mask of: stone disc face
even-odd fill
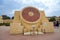
[[[27,21],[32,22],[36,21],[40,18],[40,14],[38,10],[36,8],[30,7],[26,7],[28,8],[23,9],[22,13],[22,17]]]

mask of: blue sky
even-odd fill
[[[15,10],[21,10],[25,7],[28,6],[32,6],[38,8],[40,10],[44,10],[45,11],[45,15],[48,16],[60,16],[60,0],[0,0],[0,15],[6,15],[12,17],[14,13]]]

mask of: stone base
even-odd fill
[[[53,22],[45,22],[45,24],[44,22],[42,26],[43,32],[49,33],[47,32],[54,32]]]
[[[22,34],[25,33],[25,34],[29,34],[29,32],[31,32],[31,31],[36,31],[40,33],[41,32],[44,33],[45,32],[45,33],[48,33],[48,32],[54,32],[53,23],[52,22],[45,22],[39,28],[37,28],[37,30],[33,30],[33,29],[31,30],[31,28],[30,29],[27,29],[26,28],[24,29],[24,27],[23,26],[21,26],[21,23],[11,23],[11,26],[10,26],[10,34]],[[30,30],[31,30],[31,31]]]
[[[10,26],[10,34],[19,34],[23,33],[23,26],[21,26],[21,23],[11,23]]]

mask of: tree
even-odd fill
[[[59,25],[60,23],[60,15],[59,17]]]
[[[52,22],[56,20],[55,17],[52,17],[48,20]]]
[[[2,15],[2,18],[3,20],[10,19],[10,17],[6,15]]]
[[[14,16],[11,18],[14,19]]]

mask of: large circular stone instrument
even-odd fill
[[[26,21],[33,22],[37,21],[40,17],[40,15],[39,11],[35,8],[31,7],[26,7],[28,8],[24,8],[22,12],[22,16]]]

